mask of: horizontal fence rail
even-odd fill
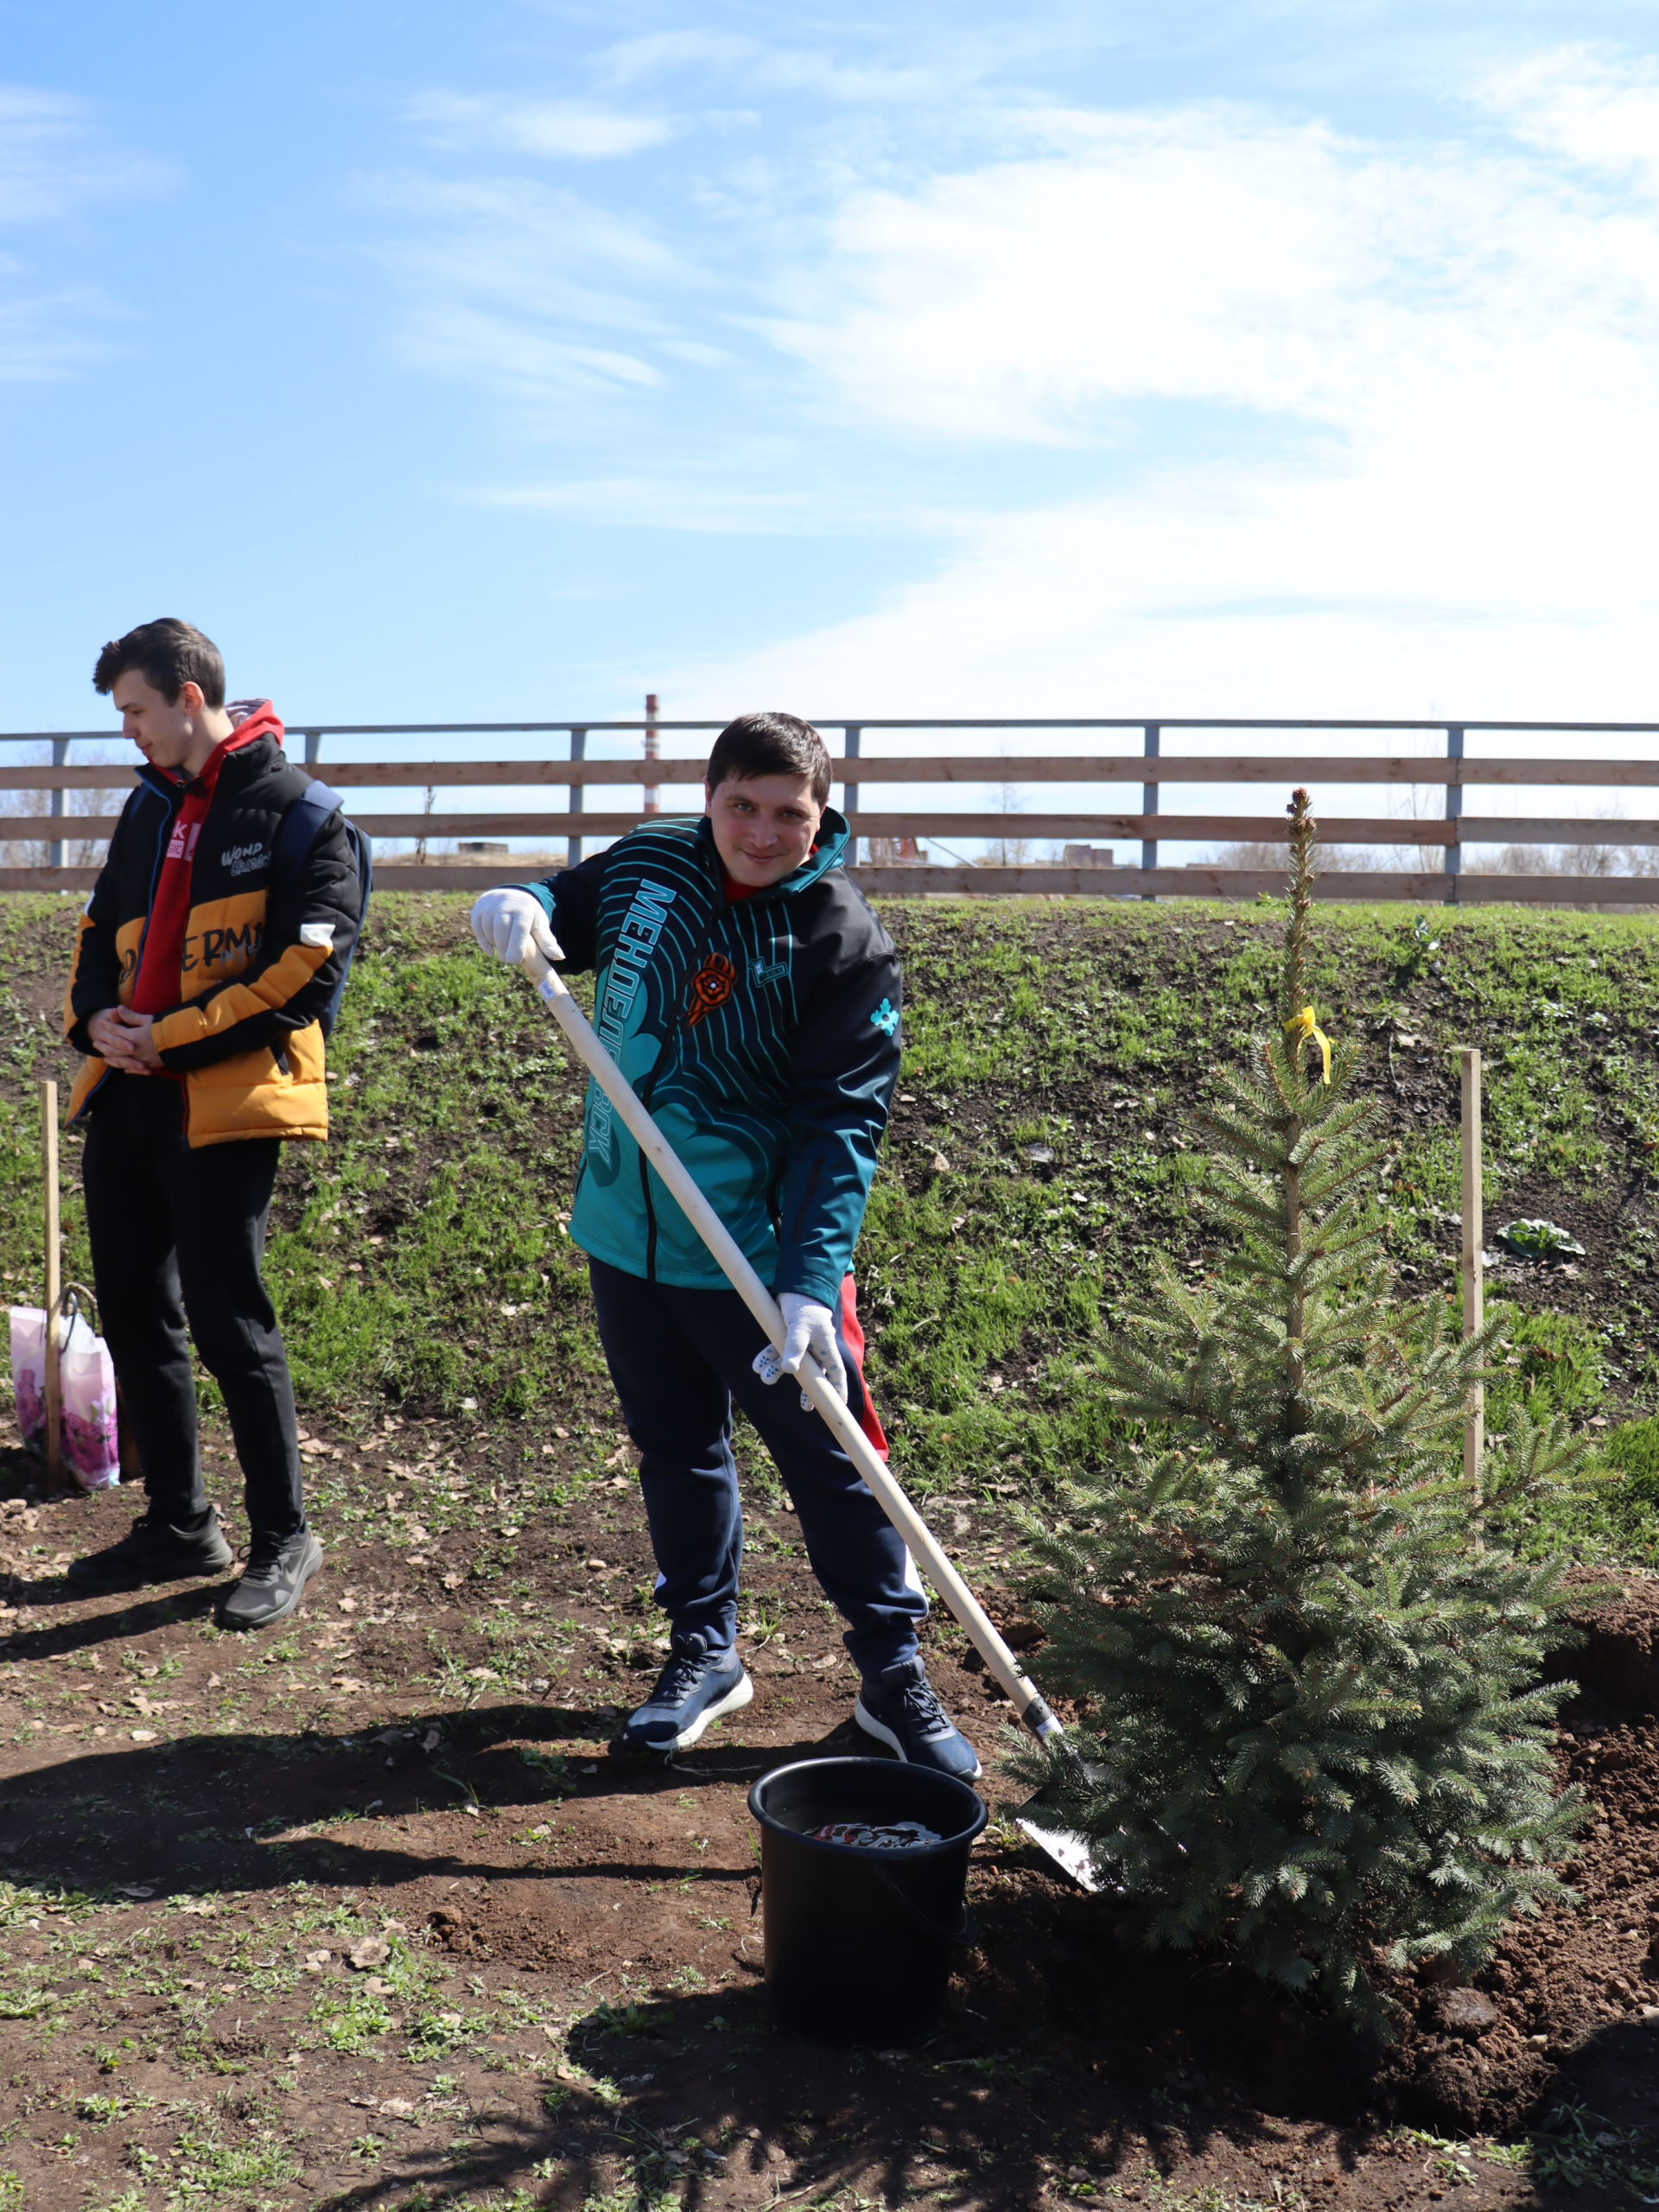
[[[996,755],[853,757],[845,763],[857,784],[959,782],[986,784],[1042,782],[1179,784],[1273,782],[1465,786],[1479,784],[1542,786],[1659,787],[1659,762],[1624,760],[1448,759],[1416,756],[1019,756]],[[308,753],[306,764],[341,788],[483,786],[505,785],[574,786],[644,785],[701,789],[707,755],[655,760],[327,761]],[[100,766],[28,766],[0,769],[0,789],[107,788],[125,775],[122,763]],[[1390,817],[1395,832],[1411,825]]]
[[[847,817],[854,835],[864,837],[1039,837],[1081,841],[1092,836],[1190,842],[1284,841],[1283,824],[1261,817],[1163,815],[885,814],[858,810]],[[1557,822],[1533,818],[1465,817],[1458,826],[1432,820],[1404,825],[1393,818],[1350,819],[1319,817],[1322,842],[1448,847],[1457,843],[1605,843],[1615,830],[1621,845],[1659,846],[1659,822],[1602,817],[1592,821]],[[353,807],[350,818],[373,839],[434,839],[569,836],[618,837],[641,825],[640,813],[373,814]],[[0,817],[0,842],[39,841],[49,828],[51,817]],[[65,817],[78,839],[107,839],[118,817]]]
[[[1164,786],[1274,785],[1281,789],[1355,785],[1441,791],[1436,815],[1319,815],[1325,845],[1416,849],[1424,866],[1329,871],[1318,887],[1325,899],[1659,905],[1659,875],[1571,872],[1495,873],[1466,868],[1466,847],[1659,848],[1659,810],[1654,816],[1466,814],[1464,801],[1471,786],[1569,791],[1659,790],[1659,723],[1056,719],[835,720],[817,725],[844,743],[836,767],[857,855],[865,841],[976,839],[1138,842],[1140,867],[1100,866],[1092,852],[1075,855],[1080,865],[862,861],[856,879],[873,893],[1247,898],[1283,887],[1281,869],[1224,864],[1160,865],[1160,843],[1281,844],[1287,833],[1285,815],[1164,811]],[[558,838],[577,859],[586,840],[608,841],[640,825],[639,810],[588,808],[589,791],[639,788],[645,807],[683,813],[700,808],[705,753],[622,760],[588,757],[590,736],[716,731],[719,722],[652,721],[290,726],[289,748],[346,796],[353,817],[372,839],[433,842]],[[0,765],[0,848],[46,844],[48,865],[0,867],[0,890],[86,889],[97,879],[97,859],[66,866],[65,843],[101,846],[118,817],[68,811],[69,793],[121,794],[130,780],[129,760],[72,760],[74,746],[119,746],[118,733],[0,733],[0,745],[49,747],[50,762]],[[866,754],[868,734],[905,732],[1139,732],[1138,753]],[[496,734],[562,740],[562,756],[534,759],[334,759],[331,740],[485,739]],[[478,860],[386,858],[376,879],[387,888],[483,889],[534,872],[511,855]],[[1351,734],[1367,751],[1279,755],[1240,750],[1184,756],[1163,751],[1163,735],[1173,731]],[[1139,804],[1122,810],[1008,810],[1010,786],[1137,785]],[[875,810],[863,804],[870,786],[968,784],[1005,792],[1001,808]],[[1567,741],[1552,758],[1468,755],[1470,732],[1557,736]],[[1571,743],[1609,736],[1643,740],[1653,758],[1567,757]],[[1370,750],[1393,734],[1435,732],[1445,747],[1437,756]],[[432,806],[436,792],[508,791],[515,795],[464,811]],[[372,811],[374,792],[426,791],[423,811]],[[565,803],[540,812],[527,794],[551,786]],[[32,793],[47,795],[47,811],[22,810]]]

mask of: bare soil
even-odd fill
[[[563,1674],[528,1694],[503,1694],[467,1583],[475,1540],[457,1536],[420,1564],[374,1536],[337,1546],[287,1637],[234,1640],[210,1631],[213,1587],[73,1602],[60,1574],[72,1552],[120,1532],[130,1507],[122,1497],[29,1503],[16,1453],[0,1528],[7,1669],[0,1677],[0,1869],[16,1881],[0,2022],[8,2169],[31,2212],[214,2202],[289,2206],[649,2203],[666,2190],[696,2208],[924,2202],[993,2209],[1101,2201],[1276,2206],[1630,2201],[1659,2162],[1659,1580],[1631,1579],[1568,1662],[1583,1687],[1561,1737],[1561,1765],[1600,1805],[1577,1876],[1583,1904],[1514,1928],[1474,1993],[1412,1985],[1401,2040],[1379,2054],[1216,1960],[1147,1953],[1117,1901],[1071,1891],[999,1818],[974,1856],[974,1936],[937,2035],[916,2050],[884,2050],[877,1989],[868,2051],[817,2046],[768,2024],[749,1783],[771,1766],[808,1753],[869,1749],[849,1726],[855,1678],[801,1560],[755,1546],[748,1575],[764,1623],[745,1643],[756,1702],[671,1763],[640,1762],[609,1746],[658,1659],[633,1593],[649,1580],[645,1537],[621,1471],[547,1524],[513,1529],[515,1585],[557,1610],[571,1655]],[[936,1618],[929,1668],[985,1753],[999,1816],[1018,1802],[994,1767],[1009,1713]],[[339,1451],[370,1491],[407,1468],[423,1424],[310,1442],[314,1459]],[[993,1528],[945,1507],[964,1562],[1013,1624]],[[351,1949],[379,1933],[412,1961],[401,1986],[379,1990]],[[434,1640],[448,1654],[448,1694],[414,1677]],[[355,2036],[351,2005],[378,1997],[385,2028]],[[480,1485],[493,1455],[483,1436],[467,1447]],[[1540,2127],[1529,2166],[1505,2146]]]

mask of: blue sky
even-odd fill
[[[823,716],[923,713],[1658,715],[1652,541],[1659,500],[1659,14],[1652,4],[911,4],[872,10],[391,0],[0,3],[0,344],[8,634],[3,728],[83,728],[101,719],[86,675],[103,638],[156,612],[186,613],[219,639],[238,687],[270,692],[291,721],[626,715],[653,686],[671,715],[778,703]]]

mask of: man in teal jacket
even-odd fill
[[[594,970],[598,1033],[781,1306],[789,1333],[780,1360],[596,1085],[590,1084],[569,1234],[587,1254],[604,1352],[633,1440],[658,1575],[656,1599],[671,1622],[671,1657],[650,1697],[626,1724],[626,1743],[664,1752],[683,1748],[753,1694],[734,1647],[742,1526],[730,1431],[734,1400],[753,1421],[779,1467],[819,1582],[849,1624],[845,1640],[861,1676],[855,1721],[903,1758],[971,1778],[979,1763],[929,1685],[915,1637],[927,1604],[906,1549],[834,1437],[797,1390],[770,1388],[812,1355],[881,1451],[886,1446],[863,1378],[850,1266],[899,1069],[900,978],[892,942],[842,868],[848,826],[828,804],[831,760],[817,731],[794,716],[756,714],[728,725],[712,748],[703,817],[651,822],[583,865],[519,889],[486,893],[472,912],[480,945],[515,963],[532,941],[564,971]]]

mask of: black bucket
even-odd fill
[[[762,1828],[762,1896],[766,1989],[779,2024],[817,2040],[887,2046],[918,2041],[936,2025],[954,1959],[969,1938],[964,1898],[969,1849],[988,1822],[988,1808],[966,1783],[901,1762],[878,1758],[846,1758],[800,1762],[776,1770],[753,1783],[747,1803]],[[939,1836],[939,1842],[893,1851],[816,1838],[810,1832],[832,1823],[882,1824],[917,1821]]]

